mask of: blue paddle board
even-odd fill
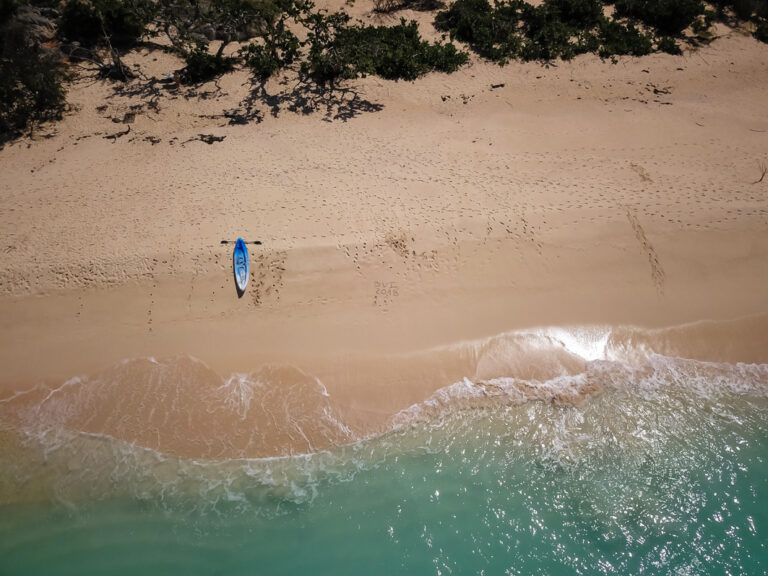
[[[237,289],[240,294],[244,293],[249,279],[249,258],[247,248],[244,241],[240,238],[238,238],[235,245],[233,256],[234,273]]]

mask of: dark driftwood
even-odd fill
[[[212,134],[199,134],[198,136],[200,141],[210,145],[216,142],[220,142],[224,140],[227,136],[216,136]]]
[[[116,139],[121,137],[130,133],[131,129],[130,125],[129,125],[126,130],[118,132],[108,135],[104,136],[105,139],[109,139],[113,141],[116,141]]]
[[[753,183],[753,184],[757,184],[761,182],[762,182],[765,177],[766,173],[768,173],[768,166],[766,166],[766,164],[761,162],[760,164],[759,162],[759,167],[761,171],[761,175],[759,179],[754,182]]]

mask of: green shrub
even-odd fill
[[[30,39],[31,35],[24,25],[14,18],[15,6],[6,5],[0,8],[0,142],[37,122],[59,118],[65,106],[65,90],[63,86],[65,76],[57,53],[41,46]]]
[[[299,55],[300,44],[298,38],[289,30],[285,28],[284,21],[280,20],[277,26],[270,26],[263,36],[264,44],[250,44],[242,48],[239,52],[245,63],[259,79],[267,79],[282,68],[293,63]]]
[[[432,11],[444,6],[443,0],[373,0],[374,12],[386,14],[404,9],[408,9],[418,11]]]
[[[426,73],[434,70],[451,73],[467,62],[467,54],[459,52],[453,44],[430,43],[422,40],[415,20],[407,23],[403,18],[398,26],[379,26],[351,27],[345,30],[338,36],[339,46],[349,54],[360,74],[373,74],[389,79],[398,79],[413,80]]]
[[[313,27],[309,37],[310,47],[308,60],[302,64],[302,71],[319,83],[324,84],[340,79],[349,79],[370,74],[389,79],[399,79],[412,80],[430,71],[453,72],[468,61],[468,55],[457,50],[453,44],[431,43],[421,40],[416,21],[407,22],[403,19],[397,26],[349,26],[347,15],[335,14],[329,16],[317,15],[313,22]]]
[[[84,0],[70,0],[63,5],[58,28],[59,36],[69,41],[75,41],[87,47],[97,44],[103,35],[99,14],[92,4]]]
[[[477,53],[486,58],[502,62],[517,57],[527,60],[551,60],[556,58],[569,59],[578,54],[597,49],[597,42],[592,30],[604,20],[601,3],[597,0],[547,0],[542,5],[534,6],[522,0],[498,1],[492,6],[485,0],[457,0],[448,9],[437,14],[434,24],[438,29],[449,32],[451,37],[468,43]]]
[[[240,54],[243,58],[245,63],[254,73],[259,79],[267,79],[279,70],[282,66],[280,59],[264,45],[251,44],[240,49]]]
[[[56,58],[35,51],[28,51],[23,60],[12,63],[0,61],[0,142],[7,135],[23,130],[32,123],[60,118],[64,108],[66,92],[63,86],[63,73]]]
[[[756,39],[764,43],[768,43],[768,19],[762,18],[757,20],[756,28],[753,34]]]
[[[652,43],[650,38],[631,24],[625,24],[615,21],[604,20],[599,27],[599,35],[600,47],[598,52],[601,58],[607,58],[616,55],[624,55],[641,56],[646,55],[652,52]]]
[[[231,70],[234,65],[233,59],[219,54],[212,54],[208,52],[208,48],[206,44],[197,44],[195,47],[184,55],[186,66],[184,74],[185,81],[192,83],[206,82],[215,78]]]
[[[617,16],[634,18],[641,21],[645,24],[654,28],[664,35],[676,35],[692,24],[696,17],[703,13],[704,6],[701,0],[616,0],[615,7]]]
[[[70,41],[76,41],[87,47],[91,47],[102,42],[106,33],[111,43],[117,46],[126,46],[134,43],[147,31],[147,26],[154,16],[154,5],[147,0],[134,0],[130,2],[119,0],[68,0],[62,7],[58,30],[59,36]]]
[[[524,3],[518,0],[507,2],[498,2],[492,7],[487,0],[457,0],[448,9],[437,14],[435,20],[435,25],[438,30],[449,32],[451,37],[467,43],[482,57],[502,62],[519,56],[523,43],[518,31],[521,17],[520,10]]]
[[[356,74],[347,58],[346,54],[341,53],[335,46],[336,36],[349,24],[349,16],[342,12],[327,14],[320,12],[311,12],[303,18],[302,22],[308,31],[307,42],[310,47],[307,57],[301,64],[301,73],[312,78],[317,82],[322,84],[335,82],[339,80],[355,78]]]
[[[739,18],[743,20],[748,20],[755,14],[761,14],[766,15],[766,10],[768,7],[768,2],[765,0],[722,0],[718,3],[722,6],[728,7],[733,10],[734,14]]]
[[[682,51],[673,37],[665,36],[657,39],[657,50],[670,54],[674,55],[678,55],[682,54]]]
[[[599,0],[545,0],[544,4],[549,16],[553,20],[557,20],[571,27],[583,30],[593,28],[598,25],[603,18],[603,3]]]
[[[568,60],[579,54],[587,52],[593,44],[590,33],[571,22],[566,22],[560,19],[561,14],[559,6],[555,4],[546,3],[539,6],[533,6],[529,4],[523,4],[521,12],[522,31],[526,39],[520,53],[521,57],[525,60],[552,60],[558,58]]]
[[[601,0],[545,0],[542,4],[535,6],[522,0],[498,1],[492,6],[487,0],[457,0],[449,8],[436,14],[435,25],[439,30],[449,32],[451,37],[466,42],[481,56],[502,63],[511,58],[520,58],[524,60],[552,60],[558,58],[566,60],[583,53],[597,53],[603,58],[624,55],[642,56],[651,53],[654,48],[651,36],[638,29],[632,22],[606,19]],[[675,50],[676,46],[673,40],[662,40],[659,49]],[[634,1],[633,13],[640,13],[637,7],[642,0],[621,0],[626,3]],[[652,0],[659,3],[667,0]],[[679,0],[684,3],[690,0]]]
[[[450,32],[451,37],[467,43],[477,48],[481,49],[491,43],[489,39],[492,28],[493,14],[494,10],[488,0],[456,0],[445,10],[438,13],[435,18],[434,25],[438,30]]]
[[[692,24],[692,30],[696,35],[700,36],[706,34],[711,26],[712,19],[708,17],[706,13],[705,14],[696,18]]]
[[[15,0],[0,0],[0,26],[7,24],[17,11],[18,5]]]
[[[437,14],[435,20],[435,27],[439,30],[449,32],[452,39],[457,39],[470,45],[477,53],[486,58],[496,60],[516,56],[520,47],[520,40],[515,34],[519,18],[515,7],[506,4],[502,5],[498,4],[494,9],[487,0],[457,0],[448,9]],[[508,8],[504,11],[500,10],[501,6]]]

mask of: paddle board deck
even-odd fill
[[[247,287],[249,276],[249,260],[248,251],[244,241],[240,238],[238,238],[235,245],[233,256],[234,274],[237,288],[239,293],[242,295]]]

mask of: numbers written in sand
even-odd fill
[[[375,291],[373,305],[380,308],[386,308],[392,304],[395,298],[399,297],[399,287],[396,282],[374,281],[374,287]]]

